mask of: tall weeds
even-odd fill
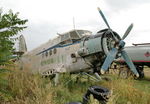
[[[3,97],[1,97],[5,99],[1,99],[1,103],[10,104],[52,104],[52,100],[51,89],[51,83],[48,81],[44,79],[42,79],[40,75],[34,75],[28,72],[29,71],[16,70],[10,73],[9,72],[7,88],[5,88],[5,92],[6,90],[9,92],[4,95],[3,93]]]
[[[150,84],[144,85],[143,83],[142,85],[140,81],[136,81],[132,79],[133,80],[129,79],[116,79],[118,80],[114,80],[108,83],[106,82],[103,83],[103,86],[105,86],[113,90],[114,95],[118,96],[117,97],[117,100],[115,104],[126,104],[130,102],[132,104],[150,104],[150,89],[149,89],[146,87],[144,86],[149,86]],[[137,87],[137,85],[139,86],[141,87]]]
[[[146,81],[145,79],[141,80],[125,79],[121,79],[116,77],[118,76],[111,76],[112,80],[110,81],[106,81],[96,82],[84,80],[81,79],[79,82],[77,82],[74,80],[71,81],[66,85],[65,86],[61,84],[53,89],[55,97],[54,95],[53,98],[53,103],[56,104],[64,104],[67,102],[74,102],[74,101],[78,102],[82,102],[82,98],[83,96],[86,92],[89,87],[93,85],[97,85],[102,86],[108,88],[113,92],[111,97],[108,102],[108,104],[150,104],[150,82]],[[90,102],[90,104],[99,104],[97,101],[92,99]],[[69,80],[68,76],[65,78],[60,78],[66,80],[67,79]],[[65,83],[62,81],[61,81],[61,82]]]
[[[37,74],[32,74],[28,72],[30,71],[25,70],[21,70],[13,69],[13,71],[7,72],[7,77],[3,83],[4,84],[0,84],[0,104],[64,104],[68,102],[74,102],[74,101],[78,102],[82,102],[82,98],[83,96],[86,92],[89,87],[93,85],[97,85],[102,86],[108,88],[113,91],[112,97],[109,100],[108,104],[150,104],[150,81],[146,79],[141,80],[125,79],[120,79],[115,76],[108,76],[112,78],[112,80],[110,81],[106,81],[96,82],[90,81],[83,79],[79,79],[78,81],[74,78],[69,75],[70,74],[65,74],[60,77],[60,82],[58,86],[53,86],[51,81],[49,79],[41,78],[41,76]],[[91,100],[91,104],[98,104],[96,100]]]

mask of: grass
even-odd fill
[[[113,91],[112,97],[110,99],[108,103],[109,104],[150,104],[150,78],[148,77],[145,78],[141,80],[125,79],[119,79],[117,76],[113,75],[107,75],[113,80],[109,81],[104,81],[96,82],[80,78],[80,80],[76,81],[77,80],[68,74],[65,74],[60,76],[60,82],[58,86],[54,86],[52,81],[48,78],[41,78],[41,76],[37,74],[32,74],[28,72],[30,71],[24,70],[19,70],[13,69],[13,71],[2,72],[5,73],[5,78],[3,73],[2,75],[3,75],[0,80],[0,104],[65,104],[68,102],[72,102],[76,101],[77,102],[81,102],[83,96],[86,92],[89,86],[96,85],[102,86],[108,88]],[[99,104],[98,102],[91,97],[91,103],[89,104]]]
[[[150,86],[150,83],[146,82],[148,81],[142,80],[140,81],[128,79],[126,80],[122,79],[119,79],[115,80],[111,81],[113,82],[108,83],[104,82],[106,83],[103,83],[103,85],[109,87],[111,90],[112,88],[115,95],[118,95],[118,100],[117,98],[116,104],[126,104],[127,102],[131,102],[131,104],[150,104],[150,98],[149,100],[150,96],[150,90],[148,86]]]
[[[40,75],[34,75],[30,73],[27,72],[29,71],[14,70],[13,72],[9,73],[8,74],[7,79],[8,80],[4,79],[8,82],[4,85],[3,83],[0,83],[1,84],[0,91],[0,102],[3,104],[36,104],[52,104],[51,101],[51,96],[52,96],[50,92],[51,90],[51,83],[44,79],[42,79]],[[0,80],[0,82],[4,81],[2,80]],[[3,84],[3,88],[2,86]]]
[[[113,92],[113,94],[108,103],[111,104],[128,104],[126,103],[133,104],[150,104],[150,85],[150,81],[146,78],[141,80],[125,79],[120,79],[116,76],[112,76],[112,75],[108,77],[111,77],[112,81],[105,81],[97,82],[81,80],[80,80],[77,84],[75,80],[73,80],[69,83],[71,84],[65,85],[61,84],[58,86],[54,88],[55,97],[54,95],[53,98],[53,103],[56,104],[66,104],[64,103],[71,101],[69,102],[76,101],[82,101],[82,97],[85,93],[88,87],[94,85],[96,85],[103,86],[112,90]],[[62,81],[61,81],[61,82],[65,83]],[[93,104],[92,102],[91,104]]]

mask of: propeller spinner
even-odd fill
[[[113,33],[113,32],[110,27],[103,13],[99,7],[98,10],[102,18],[107,26],[109,30],[112,34],[112,35],[114,38],[116,43],[115,47],[111,49],[107,55],[107,56],[101,68],[101,74],[104,74],[108,69],[111,64],[116,57],[117,54],[120,53],[121,53],[121,55],[124,59],[127,64],[132,72],[138,77],[139,77],[139,74],[136,69],[131,59],[128,55],[126,51],[124,49],[125,44],[124,40],[128,35],[132,29],[133,28],[133,24],[130,25],[127,29],[122,38],[123,39],[118,40],[118,39]]]

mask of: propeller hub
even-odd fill
[[[120,40],[119,45],[120,50],[121,49],[125,46],[125,42],[122,40]]]
[[[121,39],[119,35],[115,32],[111,30],[111,33],[109,29],[108,29],[104,31],[103,32],[102,43],[102,47],[105,54],[107,55],[112,48],[116,48],[119,49],[119,42]],[[115,39],[114,37],[115,35]],[[117,38],[117,42],[116,40]]]

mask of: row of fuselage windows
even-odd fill
[[[55,48],[53,49],[52,49],[48,51],[43,52],[42,54],[42,58],[45,58],[52,55],[57,53],[57,49]]]

